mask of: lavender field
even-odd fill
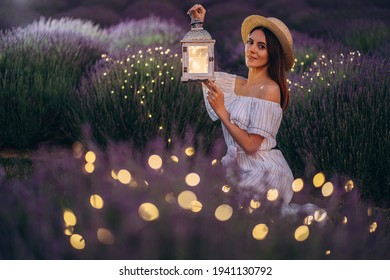
[[[389,8],[385,1],[377,0],[368,5],[362,1],[295,1],[288,12],[277,8],[289,2],[280,0],[262,4],[255,1],[204,1],[209,17],[205,27],[216,39],[217,70],[246,75],[239,29],[243,17],[255,13],[283,18],[292,29],[296,59],[294,67],[288,74],[291,96],[290,106],[285,114],[277,141],[295,175],[293,203],[314,203],[321,208],[310,215],[283,216],[274,191],[262,200],[240,201],[234,187],[226,184],[220,160],[226,150],[219,123],[212,123],[205,110],[201,90],[197,84],[181,84],[180,40],[189,28],[185,13],[192,1],[35,1],[24,7],[6,0],[0,13],[7,7],[10,13],[0,19],[0,237],[0,259],[389,259],[390,227],[390,129],[389,62]],[[8,15],[24,10],[26,14],[19,23]],[[365,4],[366,14],[358,12]],[[158,14],[163,5],[166,12]]]

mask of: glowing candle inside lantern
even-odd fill
[[[208,46],[190,46],[188,47],[189,55],[189,68],[188,72],[191,73],[208,73],[208,63],[209,59],[208,54]]]

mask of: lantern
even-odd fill
[[[191,24],[191,30],[185,35],[181,41],[182,53],[182,76],[181,81],[185,82],[190,81],[204,80],[208,79],[215,80],[214,73],[214,46],[215,42],[207,31],[203,29],[202,24],[198,19],[192,17]]]

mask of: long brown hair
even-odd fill
[[[256,30],[263,30],[266,38],[268,54],[269,74],[272,80],[276,82],[279,85],[281,94],[281,100],[280,104],[284,112],[286,110],[289,103],[289,91],[287,83],[287,78],[285,68],[286,70],[286,63],[285,58],[282,47],[281,47],[280,43],[276,37],[271,31],[266,28],[260,27],[255,27],[249,34]]]

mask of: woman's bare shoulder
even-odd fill
[[[280,88],[277,83],[273,81],[269,81],[260,86],[260,88],[257,92],[256,96],[255,97],[269,101],[280,103]]]

